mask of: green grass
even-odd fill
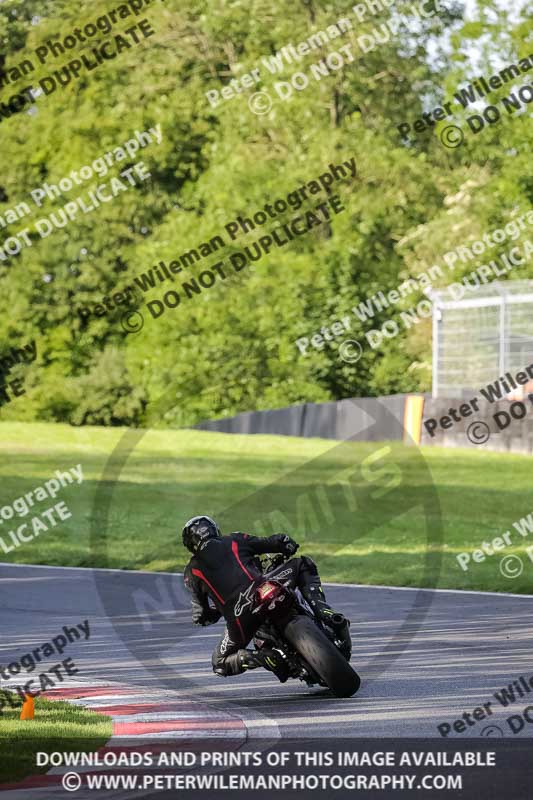
[[[412,586],[431,586],[533,593],[533,565],[524,550],[531,542],[513,533],[513,547],[504,552],[519,554],[525,563],[522,575],[514,580],[504,578],[499,569],[500,557],[493,556],[463,572],[456,561],[457,552],[470,552],[511,528],[513,522],[533,511],[531,457],[487,452],[482,449],[405,448],[397,443],[338,443],[325,440],[267,436],[237,436],[197,431],[152,430],[145,433],[103,428],[90,428],[1,422],[1,505],[7,504],[52,476],[53,471],[82,463],[85,483],[64,488],[54,502],[65,501],[73,517],[6,555],[0,550],[0,558],[8,562],[175,571],[181,569],[188,558],[178,538],[184,520],[195,513],[208,513],[219,519],[225,531],[240,530],[265,534],[283,530],[293,534],[302,544],[301,552],[315,557],[324,580]],[[110,455],[121,440],[120,464],[110,471]],[[5,520],[0,526],[0,538],[14,526]],[[45,500],[36,509],[41,511],[53,503]]]
[[[20,708],[4,707],[0,720],[0,784],[21,781],[24,777],[49,772],[50,766],[36,767],[36,752],[89,752],[97,750],[105,744],[112,735],[112,723],[110,718],[61,701],[50,701],[38,696],[35,700],[35,719],[26,721],[20,721]]]

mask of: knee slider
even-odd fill
[[[225,665],[225,661],[220,655],[217,659],[214,655],[212,661],[212,669],[215,674],[222,675],[226,675]]]
[[[217,670],[222,669],[224,664],[224,659],[220,654],[215,652],[212,657],[212,666],[213,672],[217,672]]]

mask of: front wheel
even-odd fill
[[[337,697],[350,697],[358,691],[361,681],[358,675],[337,648],[317,626],[310,617],[302,615],[291,619],[283,631],[283,635],[294,648],[317,674]]]

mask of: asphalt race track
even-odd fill
[[[337,585],[326,587],[331,604],[351,617],[355,645],[352,662],[363,678],[361,690],[353,699],[334,699],[324,690],[293,681],[281,686],[272,675],[259,670],[232,679],[220,679],[211,672],[210,655],[223,625],[200,628],[192,626],[181,576],[167,574],[6,565],[0,565],[1,665],[5,666],[60,633],[63,626],[90,620],[90,640],[70,643],[61,658],[72,657],[82,683],[116,682],[138,688],[139,698],[151,692],[175,701],[197,701],[217,719],[228,718],[244,723],[247,737],[440,737],[436,725],[453,720],[492,699],[492,694],[516,679],[532,674],[533,597],[526,596]],[[488,722],[498,726],[505,737],[513,737],[505,718],[533,702],[533,690],[509,709],[497,706]],[[455,737],[495,735],[484,719]],[[532,724],[517,735],[533,735]]]

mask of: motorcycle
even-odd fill
[[[329,688],[336,697],[350,697],[358,691],[361,681],[359,676],[350,665],[351,647],[339,633],[344,619],[341,615],[333,614],[327,625],[318,617],[297,589],[290,588],[289,581],[280,580],[280,575],[270,578],[268,573],[282,565],[286,559],[279,554],[262,563],[263,577],[255,581],[251,593],[253,599],[251,613],[257,615],[258,625],[254,639],[255,646],[259,651],[263,647],[276,649],[283,657],[289,670],[290,677],[304,681],[309,686],[318,685]]]

